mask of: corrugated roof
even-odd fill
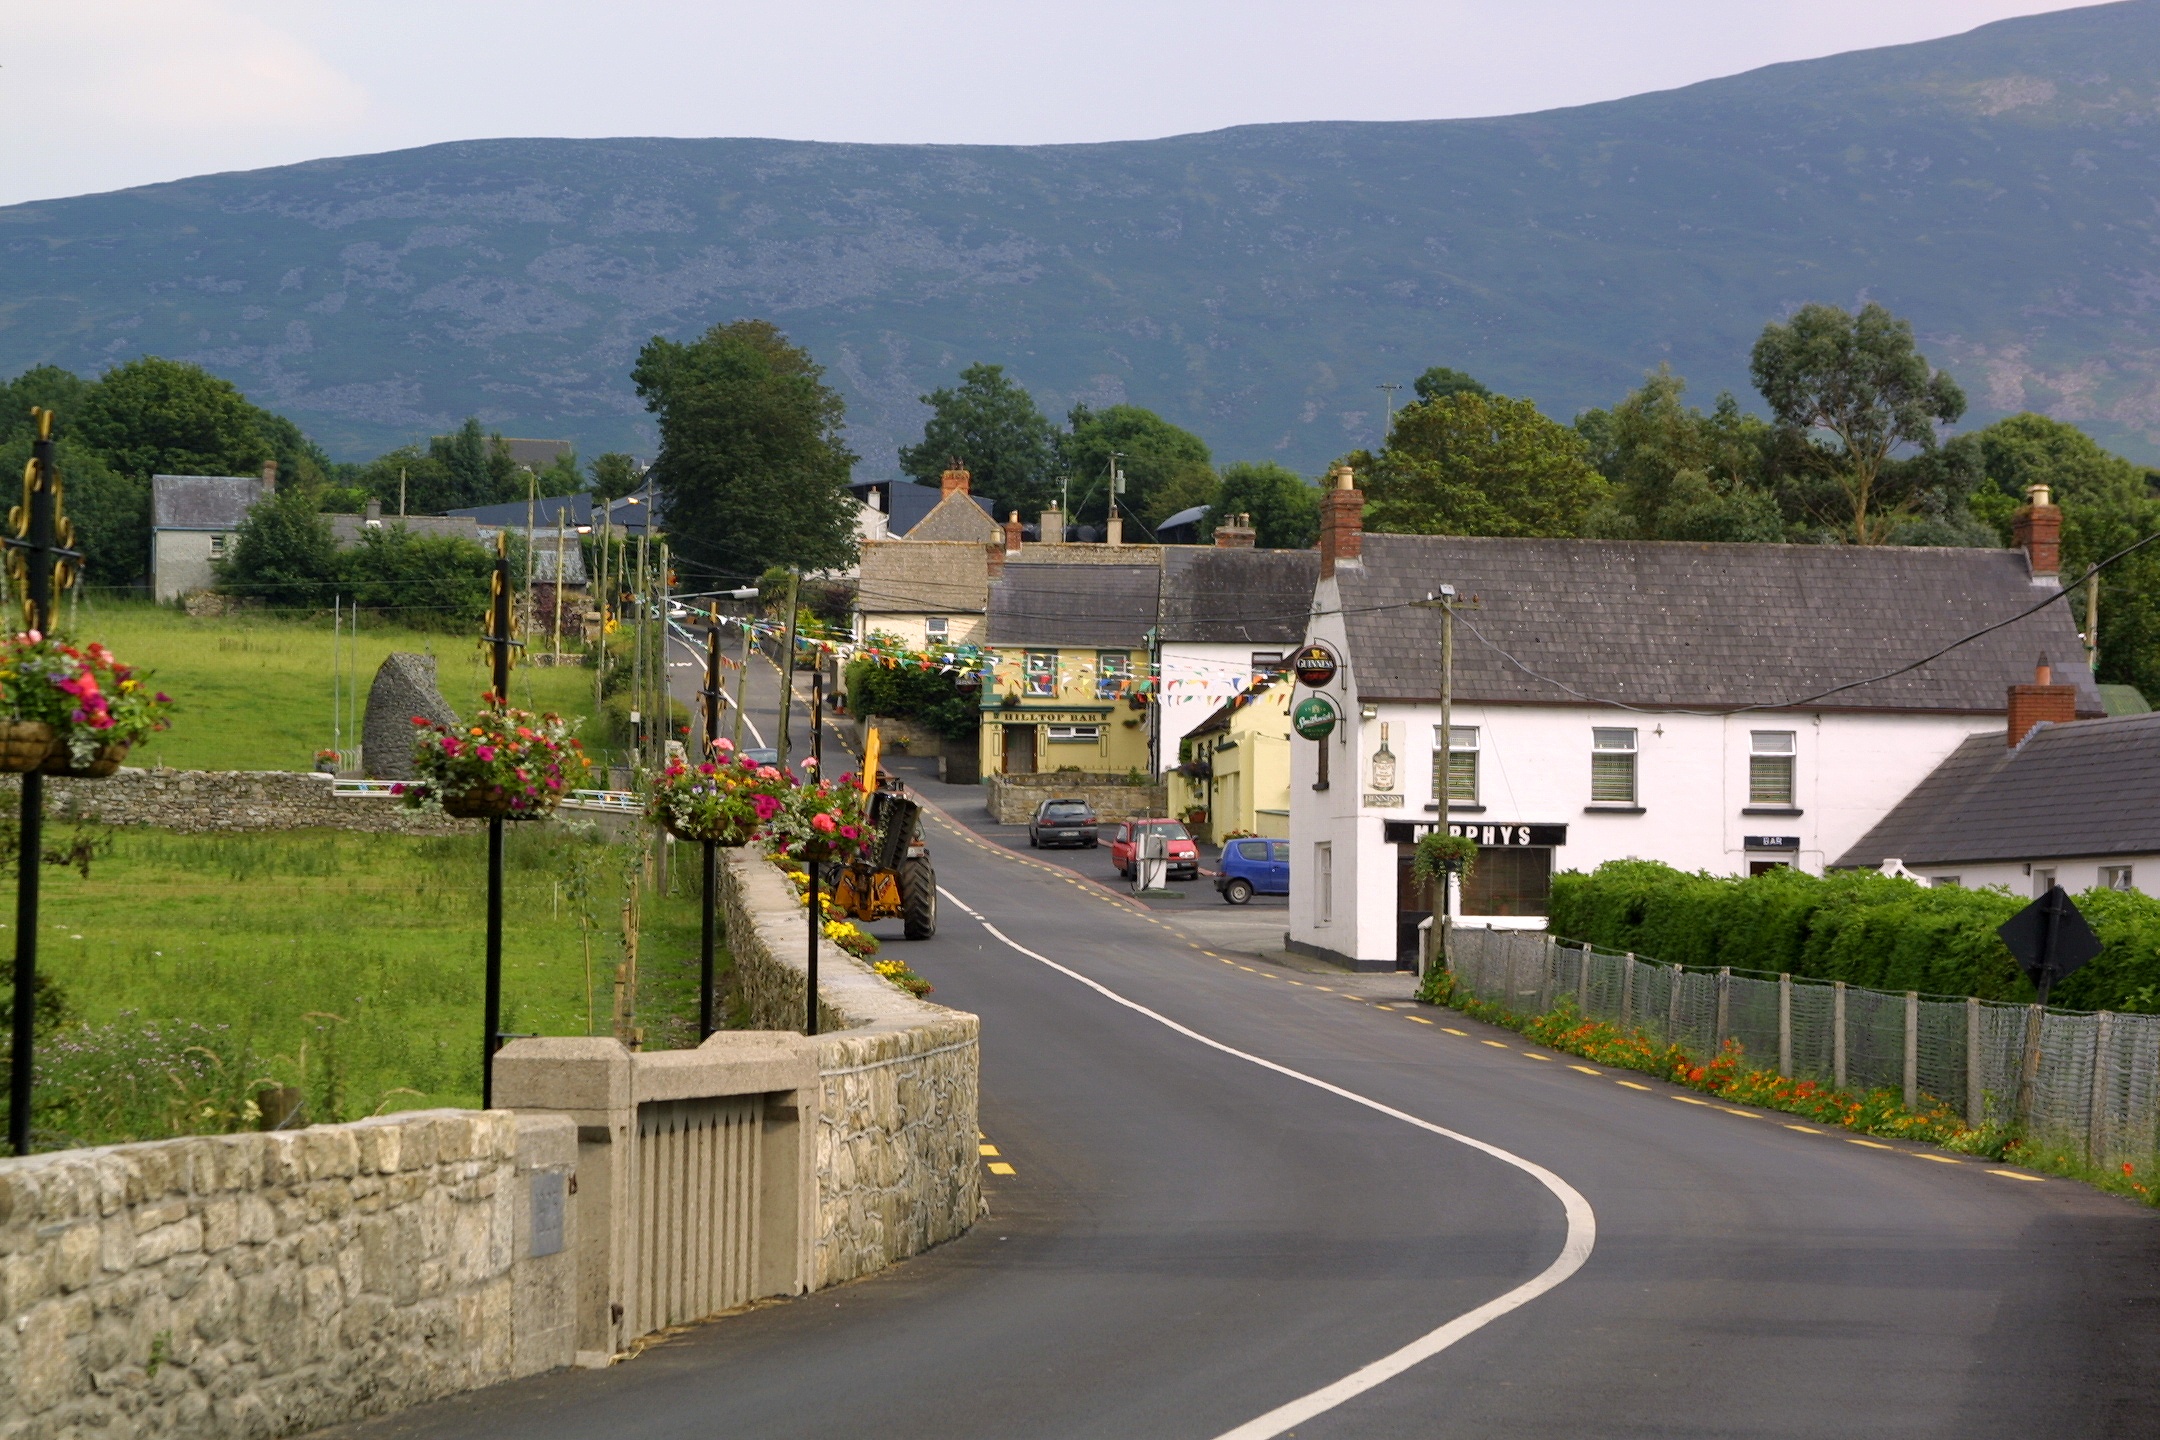
[[[1210,546],[1162,550],[1162,639],[1174,641],[1294,645],[1304,637],[1318,574],[1318,553],[1310,550],[1269,550]]]
[[[1444,582],[1459,594],[1454,694],[1457,701],[1567,703],[1582,696],[1662,708],[1717,708],[1786,702],[1888,670],[2028,608],[2048,593],[2031,582],[2024,554],[2013,550],[1566,540],[1367,534],[1361,563],[1337,568],[1354,682],[1364,699],[1434,700],[1439,691],[1440,612],[1412,606]],[[2002,712],[2009,684],[2029,681],[2037,655],[2047,654],[2060,681],[2077,685],[2079,715],[2103,714],[2067,605],[2055,604],[1903,676],[1843,692],[1809,708]]]
[[[988,641],[991,645],[1096,646],[1135,648],[1145,645],[1147,632],[1156,622],[1161,569],[1153,564],[1010,564],[990,587]]]
[[[247,513],[267,492],[260,476],[186,476],[158,474],[152,476],[152,527],[158,530],[192,530],[229,531],[236,528]]]
[[[988,553],[983,543],[920,541],[910,539],[866,542],[861,548],[858,607],[867,617],[882,614],[980,614],[986,609],[988,589]]]
[[[1971,736],[1835,863],[1841,867],[1879,867],[1887,857],[1922,864],[2005,862],[2076,856],[2160,853],[2160,714],[2147,713],[2037,727],[2015,751],[2006,746],[2003,731]]]

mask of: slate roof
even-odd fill
[[[1044,564],[1008,565],[999,579],[990,585],[987,644],[1140,648],[1156,621],[1161,570],[1157,564]]]
[[[1879,867],[1887,857],[1922,864],[2003,862],[2084,856],[2160,853],[2160,713],[2145,713],[2035,728],[2015,751],[2007,747],[2001,730],[1968,738],[1835,863],[1839,867]]]
[[[153,530],[232,531],[267,492],[260,476],[184,476],[159,474],[152,477],[152,526]]]
[[[665,510],[649,481],[625,497],[619,497],[605,505],[596,505],[590,492],[558,497],[541,496],[532,504],[535,530],[555,528],[557,508],[566,509],[569,526],[587,525],[597,528],[611,515],[614,530],[634,532],[644,527],[649,512],[657,506]],[[449,510],[448,515],[470,517],[484,527],[510,527],[522,532],[527,518],[527,500],[519,500]]]
[[[905,535],[937,506],[943,498],[941,486],[926,485],[903,479],[855,482],[850,487],[857,498],[866,500],[872,490],[879,493],[881,507],[888,517],[887,532],[893,536]],[[970,499],[987,515],[991,514],[991,502],[980,496],[971,495]]]
[[[1319,554],[1311,550],[1267,550],[1211,546],[1162,550],[1162,638],[1166,641],[1245,643],[1294,646],[1304,638],[1318,573]]]
[[[2031,582],[2026,557],[2017,550],[1563,540],[1366,534],[1362,562],[1337,568],[1353,681],[1362,699],[1437,700],[1440,612],[1409,606],[1446,581],[1459,591],[1454,697],[1459,701],[1565,704],[1586,696],[1662,708],[1778,705],[1893,668],[2033,605],[2049,592]],[[2066,604],[2057,604],[1969,644],[1915,671],[1830,696],[1807,709],[2003,712],[2008,685],[2028,681],[2039,653],[2050,657],[2058,682],[2077,685],[2079,716],[2104,714]]]
[[[989,586],[987,549],[980,543],[905,540],[867,541],[860,550],[858,607],[865,616],[884,614],[981,614],[986,610]]]
[[[505,437],[503,442],[509,456],[514,463],[535,471],[545,468],[564,456],[574,456],[575,448],[573,441]]]
[[[1004,527],[992,519],[982,504],[973,495],[954,495],[942,497],[923,518],[905,532],[905,539],[918,542],[969,541],[980,545],[1004,541]]]

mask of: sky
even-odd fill
[[[1669,88],[1773,63],[1948,35],[2011,16],[2076,7],[2072,0],[1338,0],[1037,0],[796,0],[342,0],[0,0],[0,204],[452,140],[513,136],[753,136],[832,141],[1030,144],[1145,138],[1260,122],[1453,118],[1547,109]]]

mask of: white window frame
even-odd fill
[[[1045,726],[1045,744],[1077,743],[1100,744],[1103,728],[1100,724],[1053,724]]]
[[[1752,807],[1794,807],[1797,803],[1797,731],[1750,731],[1748,805]],[[1782,786],[1765,786],[1762,778],[1775,776],[1781,767],[1783,774]],[[1770,788],[1779,790],[1782,799],[1761,792]]]
[[[1461,804],[1477,806],[1481,802],[1479,798],[1481,729],[1475,725],[1450,725],[1448,743],[1453,756],[1467,757],[1467,794],[1449,794],[1444,801],[1440,792],[1444,773],[1452,783],[1454,766],[1444,766],[1440,749],[1440,727],[1433,726],[1432,774],[1432,801],[1435,806]]]
[[[1055,650],[1030,650],[1025,652],[1023,664],[1023,694],[1030,698],[1056,698],[1059,692],[1059,653]]]
[[[2099,866],[2098,877],[2099,888],[2123,892],[2134,890],[2133,879],[2134,867],[2129,865]]]
[[[925,636],[933,640],[943,640],[949,636],[949,618],[944,616],[926,616],[924,622]]]
[[[1627,727],[1593,727],[1592,762],[1590,800],[1591,806],[1634,807],[1640,805],[1639,764],[1639,730]],[[1615,794],[1610,781],[1625,775],[1625,796]],[[1600,762],[1624,761],[1624,765],[1608,763],[1601,767]],[[1601,786],[1609,792],[1600,794]]]
[[[1119,683],[1131,678],[1132,655],[1130,650],[1098,650],[1097,655],[1097,682],[1096,686],[1098,698],[1108,698],[1117,696]]]
[[[1315,880],[1314,903],[1314,923],[1317,928],[1332,925],[1334,910],[1334,896],[1332,854],[1332,842],[1322,841],[1314,844],[1314,874]]]
[[[225,555],[227,548],[228,536],[221,533],[212,533],[209,538],[209,553],[214,558],[220,558]]]

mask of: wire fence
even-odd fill
[[[1945,1104],[1974,1127],[2023,1119],[2027,1133],[2043,1144],[2074,1150],[2095,1163],[2145,1162],[2160,1152],[2160,1015],[2070,1012],[1981,1000],[1880,991],[1834,982],[1674,965],[1557,939],[1541,932],[1450,926],[1445,938],[1448,967],[1469,994],[1519,1014],[1541,1014],[1570,999],[1587,1018],[1611,1022],[1707,1056],[1736,1039],[1752,1065],[1845,1088],[1899,1092],[1909,1110]],[[2034,1040],[2039,1052],[2029,1095],[2019,1095]]]

